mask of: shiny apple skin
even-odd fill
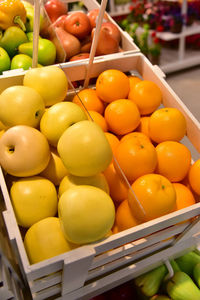
[[[80,39],[85,38],[91,32],[91,28],[89,19],[87,15],[85,13],[81,12],[72,12],[74,13],[70,14],[66,17],[64,27],[66,31]]]
[[[58,213],[61,223],[61,227],[66,238],[69,241],[76,244],[85,244],[89,243],[94,242],[105,237],[108,233],[112,227],[114,222],[115,216],[115,208],[112,200],[108,194],[102,190],[96,187],[85,185],[80,186],[72,187],[62,194],[59,200],[58,209]]]
[[[15,213],[17,221],[19,225],[25,228],[29,228],[31,226],[35,223],[47,217],[52,217],[56,215],[57,211],[57,202],[58,202],[56,189],[53,183],[49,180],[40,176],[33,176],[31,177],[26,177],[14,182],[10,190],[10,194],[12,203]]]
[[[17,125],[27,125],[33,127],[37,127],[43,114],[45,110],[45,105],[43,99],[37,91],[32,88],[24,86],[11,86],[6,89],[1,93],[0,98],[0,119],[6,127],[11,127]]]
[[[67,102],[62,102],[55,104],[46,110],[46,111],[43,115],[40,124],[40,129],[41,131],[46,137],[49,142],[49,144],[56,147],[59,139],[65,130],[73,124],[79,121],[83,120],[87,120],[87,116],[86,114],[80,106],[74,103],[65,101]]]
[[[5,131],[0,140],[0,164],[5,171],[9,174],[19,177],[23,177],[32,176],[38,174],[45,169],[49,161],[50,157],[50,151],[48,142],[44,135],[38,130],[29,126],[23,125],[18,125],[12,127]]]
[[[59,139],[57,148],[60,156],[63,162],[69,173],[73,175],[86,177],[87,176],[92,176],[105,170],[108,166],[112,160],[112,151],[104,133],[98,124],[92,121],[85,120],[76,123],[67,129],[65,131]]]

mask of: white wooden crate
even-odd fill
[[[140,52],[140,50],[133,41],[133,40],[127,32],[121,29],[118,25],[108,13],[107,14],[109,21],[117,26],[121,34],[121,38],[120,47],[122,51],[117,53],[105,55],[109,57],[116,56],[122,56],[125,54],[127,55]],[[82,2],[87,9],[89,11],[93,9],[100,9],[100,4],[95,0],[83,0]],[[22,69],[18,69],[14,70],[10,70],[3,72],[3,75],[0,75],[0,79],[7,76],[13,76],[13,73],[21,75],[25,71]],[[78,2],[75,0],[63,0],[64,4],[65,2],[66,4]],[[46,1],[41,0],[41,5],[44,17],[46,17],[46,13],[43,11],[44,9],[43,5]],[[87,59],[81,60],[86,64],[88,63],[89,59]],[[34,2],[33,0],[29,0],[27,1],[33,4]],[[105,56],[100,56],[101,60],[105,60],[104,59]],[[64,62],[67,64],[70,62]],[[0,92],[1,90],[1,84],[0,86]],[[50,19],[49,22],[50,24]]]
[[[36,264],[30,265],[26,253],[11,203],[2,170],[0,170],[0,182],[6,208],[3,214],[8,233],[16,256],[24,276],[27,280],[30,287],[33,299],[47,299],[52,296],[56,299],[65,299],[69,300],[76,299],[89,299],[94,295],[98,294],[137,276],[160,264],[167,258],[179,256],[184,252],[194,248],[199,243],[200,233],[199,217],[200,213],[200,203],[197,203],[187,208],[172,213],[116,234],[96,243],[84,246],[71,251]],[[91,77],[97,77],[100,73],[106,69],[114,68],[126,72],[131,71],[131,73],[139,75],[144,79],[154,81],[161,89],[163,96],[163,105],[180,109],[185,115],[187,122],[187,146],[196,152],[200,152],[200,125],[187,108],[168,85],[162,76],[158,68],[152,66],[150,62],[142,54],[139,53],[130,55],[105,57],[103,61],[99,58],[95,58],[91,73]],[[72,81],[84,79],[87,69],[87,65],[82,62],[71,62],[70,64],[60,64],[67,76]],[[14,84],[22,84],[23,74],[14,76],[9,76],[5,77],[0,80],[0,85],[2,89]]]

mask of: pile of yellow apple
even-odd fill
[[[12,86],[5,89],[0,96],[0,120],[4,128],[1,132],[0,143],[0,164],[3,169],[8,182],[10,182],[9,191],[17,222],[19,226],[27,229],[24,241],[30,263],[36,263],[85,244],[93,242],[103,238],[109,233],[113,225],[115,217],[115,208],[112,200],[108,192],[108,184],[102,172],[106,169],[112,160],[112,151],[104,133],[96,123],[89,120],[86,112],[77,104],[64,100],[68,90],[68,82],[64,71],[56,66],[32,69],[26,72],[23,81],[23,85]]]

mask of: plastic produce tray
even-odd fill
[[[24,276],[27,280],[31,291],[33,299],[53,299],[82,300],[87,299],[135,277],[162,263],[165,259],[178,256],[187,251],[194,248],[199,244],[200,232],[200,203],[197,203],[187,208],[180,210],[113,235],[97,243],[86,245],[71,251],[30,266],[23,243],[22,237],[17,224],[2,170],[0,168],[0,183],[5,203],[6,208],[3,213],[4,218],[9,237],[22,272]],[[97,77],[102,71],[112,68],[138,75],[144,79],[154,81],[160,88],[163,95],[163,105],[169,107],[176,107],[184,113],[187,121],[187,136],[184,141],[195,156],[200,152],[200,125],[187,108],[168,85],[163,77],[163,75],[159,68],[152,65],[141,53],[129,55],[105,57],[103,61],[99,58],[95,58],[91,73],[91,77]],[[84,79],[87,69],[87,65],[83,62],[75,62],[67,64],[60,64],[67,76],[72,81]],[[23,74],[0,79],[0,85],[2,89],[14,84],[22,84]]]

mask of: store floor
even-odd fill
[[[197,67],[178,72],[170,74],[167,74],[166,79],[166,80],[171,87],[192,113],[199,122],[200,122],[200,66]],[[191,144],[192,143],[188,143],[188,139],[187,141],[186,139],[184,143],[188,146],[191,151],[193,159],[195,160],[199,158],[199,154],[196,150]]]
[[[200,122],[200,66],[179,72],[178,72],[167,75],[166,79],[168,83],[193,114]]]

